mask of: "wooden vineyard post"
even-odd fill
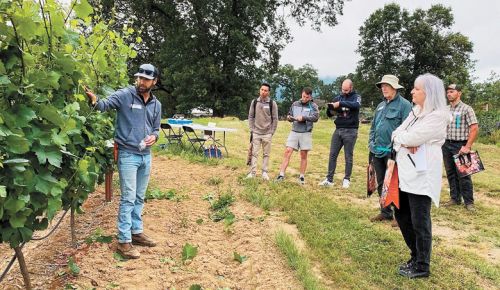
[[[22,252],[21,248],[18,246],[14,248],[14,249],[20,268],[23,278],[25,286],[25,287],[27,290],[31,290],[32,289],[30,279],[29,273],[27,268],[23,253]]]
[[[113,175],[113,171],[114,170],[110,169],[106,172],[105,177],[105,201],[107,202],[111,202],[112,196],[112,185]]]

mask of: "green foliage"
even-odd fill
[[[0,242],[7,242],[13,247],[30,240],[34,231],[45,229],[58,210],[71,207],[77,209],[94,189],[96,182],[102,181],[105,170],[112,166],[111,152],[105,148],[105,142],[112,138],[113,121],[110,114],[97,114],[88,106],[79,84],[88,84],[99,94],[126,83],[127,75],[126,60],[134,54],[131,48],[124,44],[120,34],[109,28],[85,0],[80,1],[74,7],[75,18],[68,17],[59,4],[54,1],[37,2],[25,1],[0,1],[0,89],[2,96],[0,100],[0,189]]]
[[[399,77],[400,83],[404,88],[402,92],[404,96],[409,97],[414,81],[418,75],[428,72],[439,76],[446,82],[455,82],[464,85],[470,83],[470,73],[473,63],[469,57],[473,50],[471,41],[464,35],[450,31],[453,24],[453,15],[451,9],[440,5],[434,5],[428,10],[417,9],[411,13],[405,9],[401,9],[397,3],[391,3],[373,12],[360,29],[360,39],[357,51],[362,55],[357,67],[354,82],[365,103],[377,105],[380,101],[380,91],[374,86],[384,74],[393,74]]]
[[[114,252],[113,254],[113,258],[117,261],[121,262],[129,260],[127,258],[123,256],[118,252]]]
[[[234,215],[230,210],[229,208],[225,207],[220,209],[214,211],[214,212],[210,217],[213,221],[218,222],[222,220],[226,221],[227,220],[230,226],[234,221],[235,216]]]
[[[190,286],[189,289],[190,290],[202,290],[202,286],[198,284],[194,284]]]
[[[182,253],[182,261],[184,262],[188,260],[192,260],[196,256],[198,252],[198,248],[188,243],[187,243],[183,246]]]
[[[215,211],[218,210],[225,208],[229,206],[235,201],[235,197],[234,196],[231,192],[227,192],[220,195],[218,199],[212,202],[211,203],[211,209]]]
[[[500,133],[500,110],[491,110],[487,111],[480,111],[475,114],[477,118],[479,126],[479,136],[482,143],[498,144],[500,140],[499,141]]]
[[[291,104],[301,98],[301,92],[304,87],[311,87],[316,95],[320,93],[320,88],[323,83],[318,76],[317,70],[308,64],[296,69],[291,65],[287,64],[279,67],[276,73],[269,77],[272,88],[271,93],[274,99],[276,99],[278,103],[279,113],[278,111],[279,116],[286,116],[290,108]],[[280,97],[278,100],[277,96],[278,90],[280,93]]]
[[[488,108],[488,110],[500,110],[500,74],[492,72],[486,81],[478,83],[473,84],[469,90],[465,89],[462,96],[462,100],[471,105],[477,110],[482,109]]]
[[[201,198],[210,202],[210,209],[214,212],[209,216],[213,221],[218,222],[224,219],[225,226],[228,227],[234,223],[235,219],[234,215],[228,207],[235,201],[235,197],[230,190],[229,192],[219,195],[217,199],[215,199],[215,194],[211,193],[206,194]]]
[[[296,246],[291,236],[286,233],[282,230],[279,230],[275,236],[275,240],[278,247],[283,254],[286,258],[289,265],[297,274],[305,289],[322,289],[313,272],[312,268],[309,261],[306,256],[301,253]]]
[[[223,179],[219,177],[210,177],[208,181],[207,180],[208,185],[212,185],[217,186],[223,183]]]
[[[68,261],[68,265],[71,275],[76,276],[78,276],[80,272],[80,268],[79,267],[74,260],[74,258],[73,257],[69,257]]]
[[[249,101],[258,95],[258,86],[265,72],[274,73],[279,65],[280,52],[291,39],[286,19],[294,18],[301,26],[309,21],[314,29],[319,29],[323,23],[332,26],[337,23],[336,15],[342,13],[344,1],[300,0],[280,0],[276,1],[264,0],[240,1],[211,0],[177,1],[162,1],[154,2],[138,0],[112,0],[110,1],[95,1],[103,4],[108,17],[115,19],[117,27],[128,23],[135,30],[142,41],[136,64],[146,61],[156,64],[163,73],[163,83],[159,92],[161,100],[172,105],[165,107],[165,114],[186,113],[195,107],[212,108],[215,116],[233,115],[244,118],[248,109]],[[132,18],[141,20],[133,22]]]
[[[249,258],[246,256],[244,256],[236,252],[234,252],[233,255],[233,260],[234,260],[240,263],[240,264],[247,260]]]
[[[163,190],[157,188],[153,189],[148,188],[148,189],[145,194],[145,199],[146,201],[154,199],[164,199],[176,201],[180,201],[182,198],[175,193],[177,192],[173,189],[171,189],[167,191],[161,191]]]
[[[112,236],[104,235],[102,230],[101,228],[97,228],[93,234],[86,238],[85,239],[85,243],[90,244],[97,242],[100,243],[111,243],[113,238]]]

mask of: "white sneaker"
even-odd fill
[[[317,185],[321,185],[320,186],[330,187],[334,185],[334,182],[327,181],[329,180],[327,179],[324,180]]]
[[[350,187],[350,180],[346,179],[343,179],[343,183],[342,188],[346,189]]]
[[[255,178],[255,173],[250,173],[244,178],[247,179],[251,179]]]
[[[262,175],[262,179],[266,181],[269,181],[270,179],[270,178],[267,173],[268,172],[263,172]]]

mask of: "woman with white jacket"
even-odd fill
[[[401,265],[399,269],[399,274],[411,278],[428,277],[430,273],[430,258],[432,245],[431,208],[431,201],[438,207],[440,197],[442,173],[442,156],[441,147],[445,141],[447,125],[450,121],[449,113],[446,106],[446,99],[443,81],[432,74],[425,74],[418,77],[415,81],[412,93],[412,100],[415,105],[408,117],[392,134],[394,149],[397,153],[396,158],[399,176],[399,184],[400,208],[395,210],[395,217],[398,223],[404,239],[411,252],[411,258],[408,262]]]

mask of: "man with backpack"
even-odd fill
[[[257,162],[258,155],[261,147],[263,152],[262,171],[262,179],[269,180],[268,169],[269,157],[271,150],[272,137],[276,130],[278,122],[278,108],[276,103],[270,99],[270,85],[267,83],[262,83],[260,88],[259,97],[251,102],[249,113],[249,124],[252,142],[250,171],[246,178],[253,178],[256,176]]]

